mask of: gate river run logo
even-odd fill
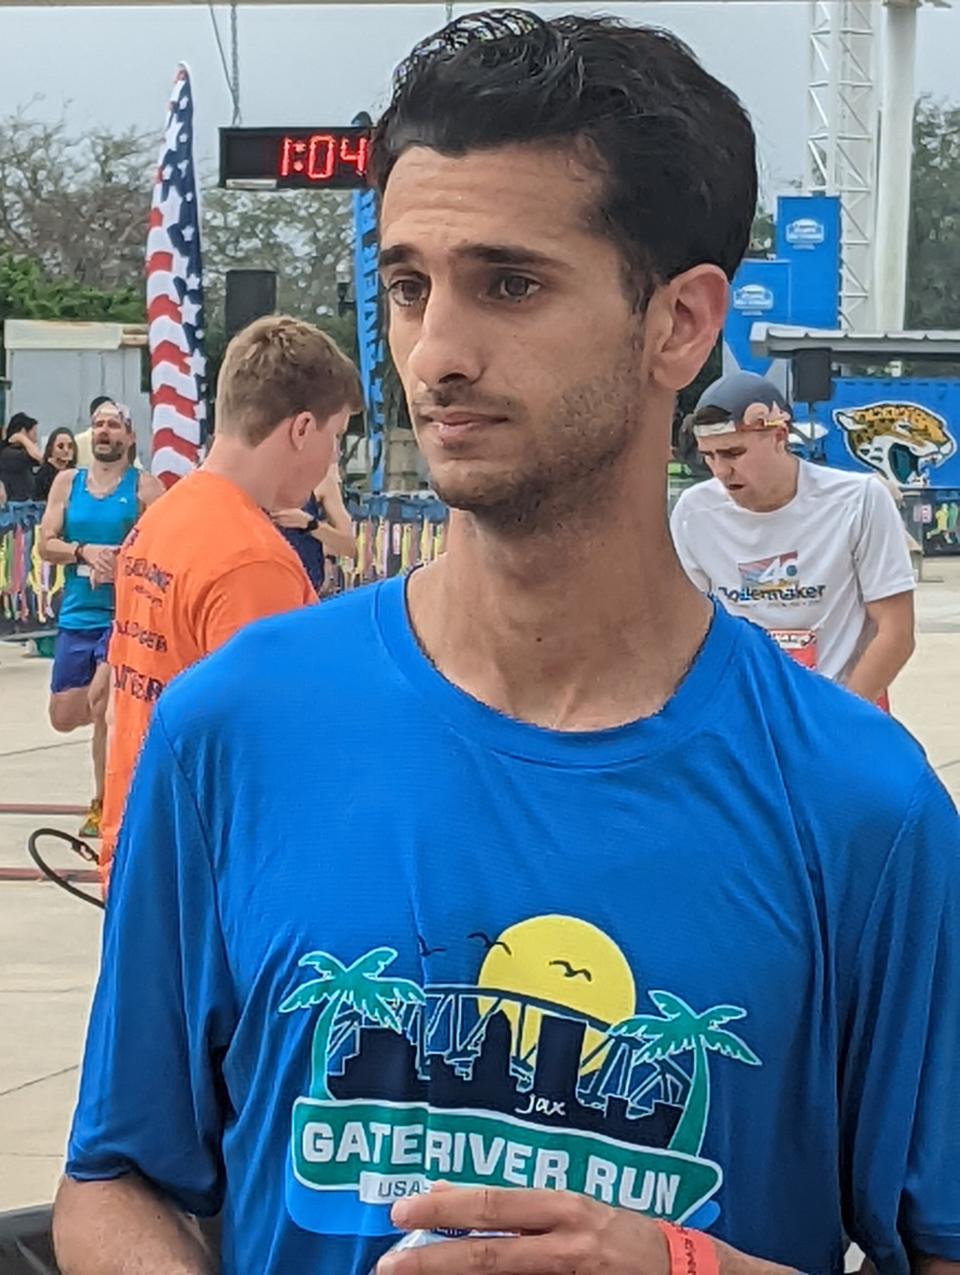
[[[390,1234],[389,1207],[396,1199],[422,1192],[437,1178],[461,1185],[569,1189],[621,1207],[704,1228],[716,1221],[722,1169],[700,1154],[709,1118],[711,1053],[754,1067],[761,1061],[728,1024],[747,1017],[744,1008],[723,1004],[697,1011],[675,993],[649,990],[650,1012],[638,1012],[634,976],[620,948],[601,930],[575,917],[537,916],[512,925],[496,938],[477,932],[469,940],[485,952],[475,985],[418,984],[389,974],[398,952],[383,946],[348,964],[323,951],[309,952],[298,963],[314,972],[279,1004],[280,1014],[315,1014],[310,1050],[309,1092],[294,1102],[286,1192],[289,1215],[303,1228],[320,1234],[377,1237]],[[421,958],[435,955],[420,938]]]

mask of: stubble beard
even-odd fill
[[[526,536],[557,530],[564,524],[578,524],[591,515],[615,485],[618,467],[626,451],[634,444],[640,426],[641,390],[636,370],[640,359],[637,351],[631,347],[630,355],[603,378],[580,384],[559,397],[546,414],[549,427],[538,437],[531,438],[529,450],[512,472],[483,470],[435,476],[433,487],[441,501],[499,535]]]
[[[93,448],[93,458],[101,463],[112,464],[117,462],[124,458],[131,443],[118,444],[102,444],[98,447]]]

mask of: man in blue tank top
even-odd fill
[[[95,412],[91,431],[93,460],[89,467],[65,470],[55,478],[40,529],[40,552],[45,561],[65,566],[65,583],[59,612],[49,709],[53,729],[66,733],[92,723],[94,730],[92,743],[95,793],[80,835],[97,837],[102,798],[106,737],[106,709],[109,680],[105,659],[114,610],[113,576],[117,551],[143,509],[164,491],[159,480],[130,466],[128,459],[134,432],[128,410],[107,400]]]

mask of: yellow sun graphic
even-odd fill
[[[621,950],[602,930],[580,919],[558,915],[543,915],[522,921],[502,931],[488,952],[478,976],[478,986],[533,997],[594,1018],[610,1026],[636,1013],[636,994],[633,974]],[[523,1017],[522,1037],[519,1042],[520,1054],[532,1062],[544,1012],[528,1008]],[[587,1027],[581,1056],[585,1061],[604,1041],[603,1032]],[[520,1025],[520,1005],[509,1003],[501,1007],[513,1025],[515,1037]],[[585,1075],[600,1065],[604,1055],[599,1054],[582,1068]],[[483,1013],[492,1002],[480,1002]]]

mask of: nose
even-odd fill
[[[474,384],[480,377],[484,366],[481,338],[467,306],[455,296],[452,289],[434,286],[421,313],[418,327],[406,357],[406,368],[411,377],[429,389],[451,381],[464,380]],[[403,343],[403,334],[398,325],[398,345]]]

